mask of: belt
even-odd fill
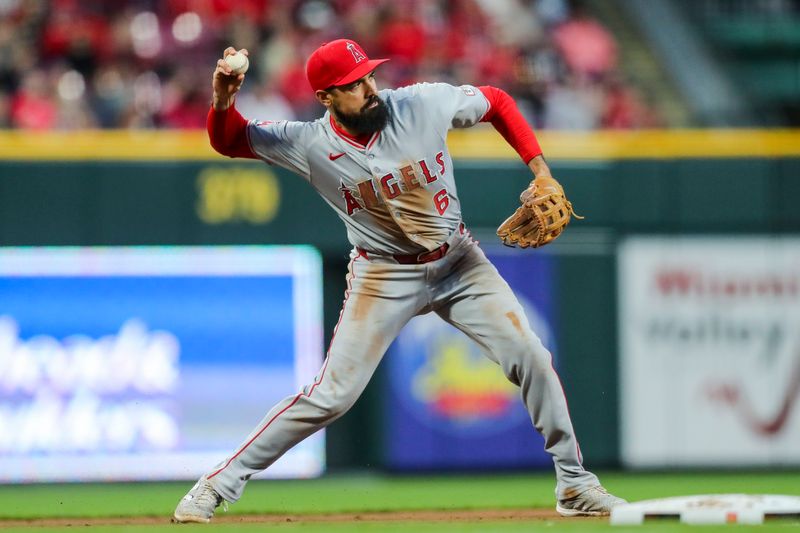
[[[400,264],[422,264],[434,261],[444,257],[449,249],[450,245],[446,242],[439,247],[431,251],[424,252],[417,254],[410,254],[406,255],[400,254],[395,254],[391,256]],[[357,253],[367,259],[369,259],[369,252],[359,247],[356,247]]]
[[[418,254],[400,255],[402,254],[393,255],[394,259],[401,264],[423,264],[437,260],[445,256],[449,248],[449,244],[445,241],[441,246],[434,250]]]
[[[422,264],[438,260],[445,256],[450,247],[450,243],[446,242],[434,250],[419,253],[419,254],[395,254],[391,256],[400,264]],[[358,254],[369,260],[369,252],[362,248],[356,247]],[[463,221],[454,232],[459,232],[462,236],[465,232],[465,227]]]

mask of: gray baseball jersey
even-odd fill
[[[332,124],[330,114],[314,122],[251,122],[248,129],[250,145],[255,154],[267,161],[291,170],[307,179],[345,223],[350,243],[363,249],[386,254],[408,254],[432,249],[442,244],[458,225],[461,215],[451,159],[445,141],[449,128],[474,126],[488,110],[489,103],[478,88],[467,86],[458,87],[438,83],[415,85],[394,90],[383,90],[379,94],[389,107],[392,115],[390,126],[375,134],[364,147],[340,134]]]
[[[268,467],[291,447],[345,413],[362,393],[390,343],[413,316],[433,311],[477,342],[512,382],[518,385],[534,426],[545,436],[545,449],[553,456],[557,479],[556,494],[561,498],[599,483],[596,476],[584,469],[559,378],[553,368],[551,355],[530,327],[520,303],[464,227],[446,139],[449,128],[475,125],[490,106],[479,89],[469,86],[456,87],[444,84],[422,84],[379,92],[391,111],[391,123],[362,146],[338,132],[328,115],[311,123],[250,121],[247,129],[251,148],[260,158],[304,176],[344,221],[352,245],[345,298],[324,365],[311,384],[275,405],[236,451],[205,475],[216,491],[229,502],[238,500],[250,476]],[[427,262],[403,263],[397,257],[438,249],[446,252]]]

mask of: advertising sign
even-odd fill
[[[800,464],[800,239],[781,238],[728,238],[631,238],[621,246],[619,260],[622,454],[627,465],[654,467],[679,465],[724,466]]]
[[[99,480],[195,479],[231,453],[277,400],[295,393],[313,377],[322,362],[321,263],[318,253],[310,247],[249,247],[0,248],[0,482]],[[315,476],[324,470],[324,435],[320,433],[288,453],[265,474],[274,477]]]
[[[486,468],[507,468],[525,466],[552,466],[552,458],[543,451],[544,440],[535,430],[521,399],[519,388],[508,381],[499,366],[486,357],[480,346],[435,314],[431,313],[411,319],[387,352],[390,392],[386,405],[386,429],[387,463],[391,468],[403,470]],[[507,281],[522,303],[531,326],[550,350],[555,353],[552,318],[553,314],[551,291],[553,280],[551,259],[548,255],[509,253],[503,248],[487,248],[487,255]]]

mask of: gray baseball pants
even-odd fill
[[[561,499],[566,492],[599,484],[598,477],[584,469],[561,383],[552,365],[551,355],[530,327],[521,305],[511,290],[468,233],[462,230],[450,236],[448,253],[441,259],[424,264],[400,265],[392,258],[352,251],[348,271],[346,296],[324,365],[314,380],[299,393],[286,398],[275,405],[235,452],[206,475],[218,494],[233,503],[239,499],[250,476],[266,469],[294,445],[346,413],[362,393],[387,349],[404,325],[414,316],[433,311],[479,344],[490,359],[499,364],[508,379],[520,387],[522,398],[536,428],[544,437],[546,451],[553,456],[557,480],[556,495]]]

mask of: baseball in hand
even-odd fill
[[[238,53],[231,54],[225,57],[226,62],[232,70],[232,74],[235,75],[244,74],[248,70],[249,66],[249,61],[248,56],[240,52],[236,52]]]

